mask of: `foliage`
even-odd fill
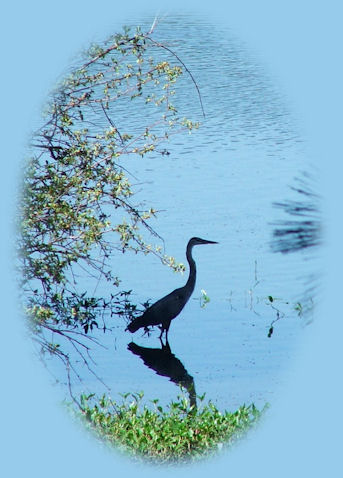
[[[45,293],[71,282],[68,273],[74,263],[82,263],[117,284],[119,280],[105,264],[113,249],[146,253],[154,252],[172,267],[178,269],[172,258],[161,257],[161,248],[148,244],[138,232],[140,227],[157,236],[147,222],[157,214],[153,207],[143,210],[129,202],[133,192],[128,173],[120,162],[129,155],[144,156],[152,152],[164,155],[169,151],[156,147],[178,128],[190,130],[197,125],[179,116],[176,108],[170,101],[174,93],[172,87],[182,73],[182,68],[167,61],[156,61],[148,55],[150,35],[141,33],[139,27],[133,36],[127,28],[124,34],[112,36],[103,46],[93,45],[86,54],[87,61],[68,75],[54,92],[46,111],[46,122],[33,137],[33,155],[28,162],[24,175],[24,185],[21,204],[22,214],[20,249],[23,262],[24,281],[39,280]],[[124,102],[118,106],[125,109],[134,98],[145,104],[145,116],[139,118],[139,124],[131,125],[132,131],[121,131],[111,118],[114,111],[114,104]],[[146,109],[157,107],[159,114],[158,121],[154,110],[154,124],[145,124],[150,112]],[[156,49],[158,44],[154,41],[151,45]],[[122,120],[117,113],[116,123]]]
[[[64,364],[67,374],[67,382],[70,394],[74,399],[71,387],[71,373],[80,380],[79,368],[87,367],[88,371],[102,381],[91,366],[90,361],[94,365],[90,354],[92,345],[103,346],[99,339],[95,337],[94,331],[100,329],[104,332],[112,330],[111,319],[115,316],[123,317],[129,322],[136,314],[142,312],[130,299],[131,291],[122,291],[115,294],[111,294],[109,299],[91,297],[86,297],[85,293],[81,294],[72,294],[66,297],[55,295],[45,297],[46,302],[42,303],[42,297],[38,295],[31,298],[27,311],[29,327],[35,342],[39,344],[41,358],[45,358],[47,354],[57,356]],[[69,353],[71,349],[76,356],[76,360],[71,360]]]
[[[200,307],[203,308],[205,308],[210,301],[210,298],[207,293],[204,289],[201,289],[200,303]]]
[[[134,191],[130,174],[124,163],[131,157],[144,158],[149,155],[169,155],[165,146],[171,135],[184,131],[189,132],[199,125],[181,116],[171,99],[176,98],[174,86],[186,67],[171,50],[153,39],[153,29],[144,34],[139,27],[134,32],[125,27],[123,33],[114,35],[102,44],[93,45],[83,55],[81,64],[74,66],[53,92],[45,110],[45,123],[32,135],[31,156],[26,163],[23,174],[23,186],[20,202],[18,245],[20,274],[25,306],[34,332],[46,349],[55,353],[59,346],[46,341],[41,334],[45,330],[61,337],[66,331],[57,331],[58,327],[78,327],[87,335],[97,324],[91,311],[99,306],[97,297],[86,297],[84,290],[80,290],[79,277],[87,275],[95,282],[95,289],[100,279],[117,287],[120,282],[120,271],[113,270],[111,259],[115,253],[133,252],[147,254],[152,253],[175,271],[183,270],[184,266],[164,254],[161,244],[154,243],[163,241],[149,223],[158,213],[153,207],[133,203]],[[125,310],[127,296],[118,310]]]
[[[256,424],[262,412],[258,411],[254,405],[248,406],[243,405],[233,413],[226,411],[222,414],[213,403],[202,404],[200,411],[192,408],[184,397],[180,396],[165,408],[158,404],[158,400],[153,400],[153,409],[141,404],[143,393],[136,394],[125,394],[123,402],[119,404],[109,399],[104,396],[93,405],[88,404],[95,396],[81,396],[82,415],[88,426],[96,435],[107,443],[114,446],[120,451],[127,452],[134,460],[143,460],[154,463],[163,464],[171,464],[189,462],[206,456],[210,456],[216,453],[224,447],[229,447],[241,439],[252,426]],[[197,397],[203,401],[204,397]]]

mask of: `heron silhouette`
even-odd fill
[[[194,246],[204,244],[217,244],[217,242],[202,239],[197,237],[193,237],[188,242],[186,250],[186,257],[190,267],[188,280],[184,286],[176,289],[172,292],[159,300],[149,307],[146,310],[141,316],[134,319],[128,326],[126,330],[130,331],[132,333],[143,327],[147,329],[148,326],[159,326],[161,330],[160,339],[165,331],[166,341],[167,339],[171,320],[178,316],[188,301],[194,290],[196,279],[196,265],[192,255],[192,250]]]
[[[134,354],[140,357],[148,368],[155,371],[158,375],[168,377],[170,381],[186,389],[189,395],[190,406],[195,410],[197,409],[195,384],[194,383],[194,379],[188,372],[182,362],[172,353],[168,340],[165,345],[160,338],[161,344],[161,348],[150,348],[139,346],[133,342],[129,343],[127,348]]]

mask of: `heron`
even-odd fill
[[[196,281],[196,265],[192,255],[193,246],[205,244],[217,244],[217,242],[203,239],[197,237],[193,237],[188,242],[186,250],[186,256],[189,266],[189,276],[186,284],[182,287],[176,289],[147,308],[145,312],[140,316],[134,319],[128,326],[126,330],[130,331],[132,333],[143,327],[147,330],[147,326],[159,326],[161,331],[160,338],[163,336],[163,332],[165,332],[166,341],[168,338],[168,333],[171,321],[178,316],[193,293]]]

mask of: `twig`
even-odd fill
[[[197,91],[201,107],[202,113],[205,119],[205,114],[204,110],[201,96],[199,88],[194,77],[183,61],[181,59],[174,51],[162,44],[157,42],[148,36],[147,39],[149,40],[157,46],[163,49],[164,49],[173,55],[182,65],[185,69],[186,71],[189,75]]]

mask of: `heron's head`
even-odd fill
[[[202,239],[198,237],[194,237],[189,240],[187,248],[188,247],[192,247],[196,245],[207,244],[217,244],[217,242],[215,241],[213,241]]]

